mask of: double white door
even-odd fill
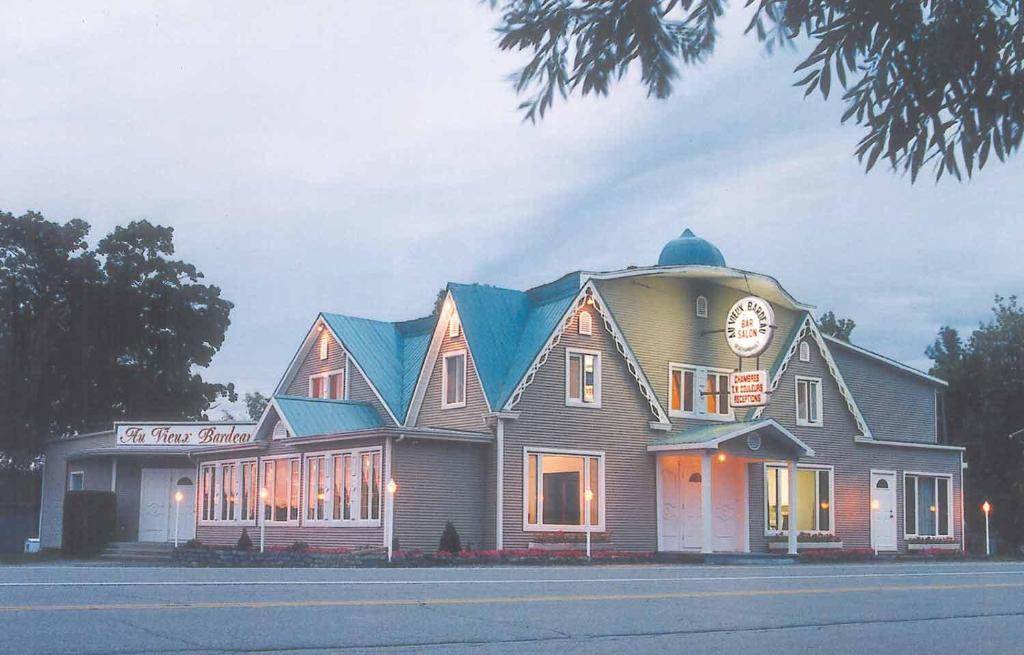
[[[143,468],[141,472],[140,493],[139,535],[138,540],[142,542],[166,542],[174,540],[174,530],[177,523],[179,541],[186,541],[195,537],[196,508],[195,497],[195,469],[155,469]],[[179,490],[183,496],[179,504],[176,500],[176,494]]]
[[[676,551],[700,549],[703,543],[702,534],[701,485],[700,460],[695,458],[672,457],[661,460],[661,511],[662,517],[660,551]]]

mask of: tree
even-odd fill
[[[960,177],[986,165],[991,152],[1002,161],[1019,148],[1024,128],[1024,25],[1021,3],[1004,0],[941,0],[935,3],[814,0],[798,3],[781,0],[745,0],[756,8],[746,31],[753,32],[768,50],[809,40],[815,46],[795,69],[806,96],[818,90],[826,101],[835,83],[842,87],[843,122],[851,120],[865,130],[855,153],[869,171],[879,159],[887,159],[893,168],[909,171],[913,182],[924,164],[933,163],[937,180],[945,173]],[[529,121],[544,116],[557,94],[564,99],[573,93],[607,95],[612,82],[620,80],[635,63],[650,97],[668,98],[678,75],[678,66],[701,63],[713,53],[717,39],[716,22],[727,6],[720,0],[488,0],[500,13],[500,49],[531,52],[532,58],[517,74],[516,92],[531,94],[520,106]]]
[[[820,332],[846,342],[850,342],[850,336],[856,325],[855,321],[851,319],[841,318],[837,318],[833,311],[829,310],[821,315],[818,322]]]
[[[995,508],[991,516],[992,526],[1002,541],[1018,546],[1024,543],[1024,438],[1010,435],[1024,426],[1024,405],[1020,398],[1020,389],[1024,382],[1024,310],[1015,296],[1006,299],[996,295],[992,321],[980,325],[964,343],[955,328],[943,327],[927,353],[935,363],[930,373],[949,381],[945,402],[949,435],[953,443],[967,447],[966,517],[975,530],[983,530],[983,517],[979,509],[981,503],[988,499]],[[983,542],[982,532],[975,532],[974,543]]]
[[[232,304],[221,297],[218,287],[201,283],[202,275],[193,265],[173,259],[173,229],[139,221],[116,229],[91,250],[86,242],[90,225],[77,219],[60,225],[33,211],[18,217],[0,211],[0,427],[0,452],[14,465],[27,465],[48,439],[77,432],[109,428],[111,421],[128,418],[170,420],[200,419],[215,400],[223,395],[235,401],[234,386],[207,382],[196,370],[206,367],[222,345]]]
[[[258,421],[262,415],[269,401],[268,397],[257,391],[252,393],[246,393],[244,397],[244,401],[246,405],[248,415],[250,420],[254,421]]]

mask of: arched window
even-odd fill
[[[702,295],[697,297],[696,302],[696,313],[697,317],[702,318],[708,318],[708,299]]]
[[[578,331],[580,335],[592,335],[592,317],[589,311],[584,310],[580,312],[578,319]]]
[[[693,472],[689,477],[689,482],[694,483],[701,483],[702,479],[701,473]]]
[[[461,323],[459,318],[457,314],[453,314],[450,320],[449,325],[448,333],[449,337],[453,339],[459,337],[461,332]]]
[[[888,482],[884,479],[879,479],[876,484],[876,488],[883,489],[888,489],[889,487]]]
[[[799,358],[801,362],[810,362],[810,346],[806,341],[802,341],[799,346]]]
[[[287,429],[282,421],[278,420],[273,429],[272,435],[272,439],[276,440],[281,439],[287,438],[288,434]]]

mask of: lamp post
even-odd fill
[[[393,533],[393,506],[394,496],[397,491],[398,487],[394,479],[390,478],[386,486],[387,494],[387,501],[386,506],[387,518],[387,548],[388,562],[392,562],[393,552],[393,544],[394,540]]]
[[[261,487],[259,494],[261,501],[261,507],[259,515],[260,527],[260,551],[261,553],[265,552],[265,533],[266,511],[266,500],[268,496],[268,491],[266,487]]]
[[[585,522],[586,544],[586,555],[589,560],[591,556],[591,525],[590,518],[591,514],[590,510],[593,497],[592,489],[586,489],[584,494],[585,502]]]
[[[989,557],[991,553],[990,548],[989,518],[992,507],[988,500],[985,500],[981,507],[985,516],[985,527],[986,539],[985,544],[986,556]]]
[[[182,492],[179,489],[175,494],[176,509],[175,516],[174,545],[176,549],[178,546],[179,526],[180,506],[184,497]]]

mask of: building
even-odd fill
[[[665,246],[656,265],[608,272],[575,272],[525,292],[474,284],[452,284],[434,316],[395,323],[324,313],[316,317],[288,365],[267,409],[244,443],[210,445],[176,454],[197,484],[195,536],[206,544],[234,544],[243,529],[264,526],[267,545],[352,546],[435,549],[449,519],[471,547],[507,549],[563,541],[589,529],[602,548],[648,551],[756,552],[778,549],[794,552],[806,542],[895,553],[924,542],[963,546],[963,449],[940,443],[943,381],[854,345],[821,335],[808,306],[795,299],[771,276],[729,268],[718,248],[688,231]],[[52,448],[82,448],[63,441]]]

